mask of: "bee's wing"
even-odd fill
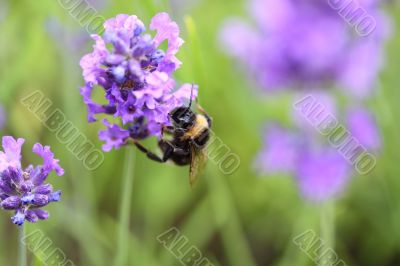
[[[206,165],[208,157],[206,148],[199,149],[193,144],[191,144],[191,155],[190,172],[189,177],[190,185],[193,187],[199,176],[202,175]]]

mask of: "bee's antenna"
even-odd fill
[[[194,84],[192,83],[191,91],[190,98],[189,106],[188,106],[187,110],[191,110],[190,109],[192,105],[193,99],[192,101],[193,97]]]

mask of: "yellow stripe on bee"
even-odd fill
[[[196,122],[194,126],[191,128],[184,134],[183,139],[188,139],[196,137],[205,130],[209,128],[209,125],[207,120],[205,116],[198,114],[197,114],[196,118]]]

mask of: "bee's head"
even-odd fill
[[[174,126],[180,128],[187,129],[193,126],[195,122],[196,118],[196,114],[190,109],[187,108],[189,107],[182,106],[184,107],[179,107],[173,110],[169,115],[171,119]]]
[[[193,97],[193,93],[194,85],[192,85],[189,104],[187,107],[183,106],[174,109],[169,115],[172,120],[173,125],[176,127],[180,128],[187,129],[191,127],[195,124],[196,119],[196,115],[191,109]]]

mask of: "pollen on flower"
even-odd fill
[[[121,87],[122,90],[127,89],[127,90],[135,88],[135,82],[132,80],[128,80],[126,81],[125,81]]]
[[[28,180],[30,177],[29,173],[27,172],[23,172],[23,176],[24,180]]]

